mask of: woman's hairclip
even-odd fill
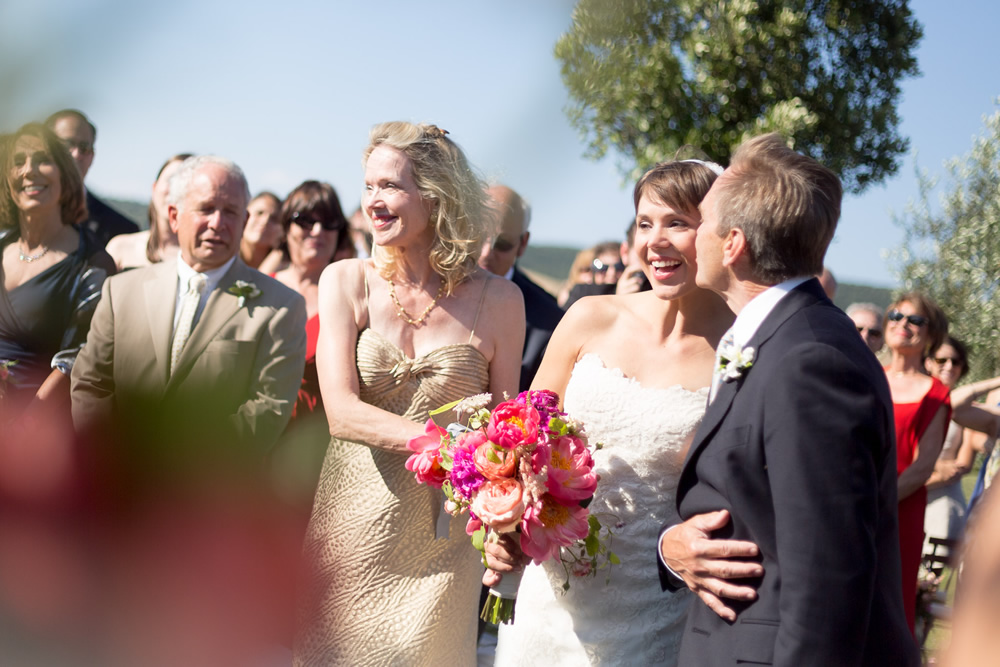
[[[721,176],[724,170],[719,164],[713,162],[696,159],[685,159],[680,162],[694,163],[699,164],[708,168],[712,171],[718,176]]]
[[[427,126],[427,133],[432,136],[436,138],[446,138],[444,137],[450,133],[447,131],[432,124]]]

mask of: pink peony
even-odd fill
[[[568,435],[550,439],[547,447],[538,447],[533,454],[533,469],[540,473],[543,465],[547,467],[547,489],[557,500],[565,504],[576,504],[593,496],[598,482],[598,474],[593,470],[594,462],[586,445],[577,437]]]
[[[473,513],[471,512],[465,529],[467,534],[471,536],[483,526],[483,522]]]
[[[447,432],[435,424],[432,419],[428,419],[425,426],[425,435],[412,438],[407,442],[407,447],[414,452],[407,460],[405,466],[407,470],[414,472],[417,482],[441,488],[448,475],[447,471],[440,466],[440,452],[442,445],[442,438],[446,436]]]
[[[472,511],[479,519],[493,530],[500,533],[514,531],[520,521],[525,509],[523,498],[523,490],[521,484],[513,479],[506,479],[498,482],[487,481],[480,489],[472,503]]]
[[[558,557],[560,548],[571,545],[576,541],[586,538],[589,533],[588,511],[578,505],[568,506],[558,501],[548,493],[540,501],[525,510],[522,525],[521,547],[524,553],[532,558],[535,565]]]
[[[474,455],[475,466],[479,473],[491,481],[498,481],[514,477],[517,461],[516,455],[511,451],[499,448],[487,441],[479,445],[476,449]],[[497,461],[490,460],[491,456]]]
[[[534,444],[538,438],[540,418],[538,411],[533,407],[519,404],[515,401],[505,401],[494,409],[487,427],[487,434],[490,441],[504,448],[512,450],[519,446]]]

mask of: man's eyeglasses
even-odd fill
[[[317,222],[320,224],[323,230],[328,231],[341,231],[345,228],[345,224],[341,221],[321,219],[300,213],[295,213],[290,217],[290,222],[295,224],[306,230],[311,230]]]
[[[610,268],[614,268],[617,273],[623,272],[625,268],[625,264],[623,262],[619,261],[614,264],[608,264],[599,259],[594,259],[592,263],[592,269],[594,273],[602,274],[607,272]]]
[[[883,335],[883,331],[878,328],[869,327],[857,326],[857,330],[859,334],[863,334],[867,331],[870,336],[876,337],[880,337]]]
[[[74,149],[78,150],[81,154],[88,154],[92,153],[94,149],[94,145],[92,142],[84,141],[77,141],[69,139],[60,140],[66,148],[71,151]]]
[[[887,319],[892,322],[899,322],[905,320],[910,324],[916,327],[923,327],[928,323],[928,319],[924,316],[912,314],[910,315],[905,315],[897,310],[892,310],[887,315]]]
[[[492,247],[495,251],[502,252],[510,252],[516,248],[516,243],[502,237],[497,237],[493,242]]]

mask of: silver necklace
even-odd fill
[[[50,248],[46,247],[40,252],[34,255],[26,254],[23,249],[23,241],[19,240],[18,248],[19,252],[18,258],[20,262],[31,263],[38,260],[44,256],[49,252]]]

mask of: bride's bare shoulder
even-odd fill
[[[612,295],[594,295],[581,298],[569,308],[563,318],[562,322],[568,322],[577,325],[583,325],[589,330],[609,328],[621,319],[631,315],[631,308],[627,303],[627,297]]]

